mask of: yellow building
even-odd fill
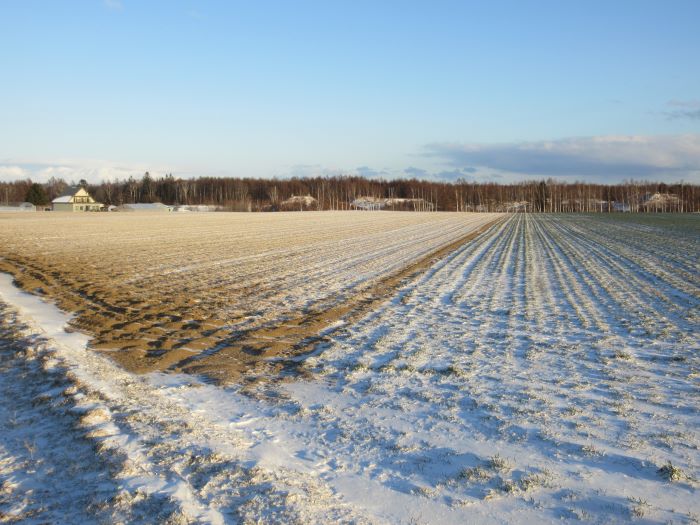
[[[103,204],[96,202],[89,194],[86,189],[79,187],[70,187],[65,190],[63,194],[52,201],[52,207],[53,211],[67,211],[71,212],[88,211],[99,211],[103,206]]]

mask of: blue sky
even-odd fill
[[[446,179],[521,180],[540,176],[611,182],[629,177],[700,182],[700,1],[575,1],[450,2],[370,1],[278,2],[102,0],[65,1],[5,0],[0,2],[0,179],[13,179],[21,176],[101,179],[137,175],[145,171],[181,175],[278,176],[353,173],[386,177],[414,176]]]

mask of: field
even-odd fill
[[[329,523],[522,523],[572,521],[599,523],[697,523],[699,518],[700,434],[700,215],[510,215],[354,213],[286,215],[282,226],[261,215],[232,226],[238,218],[149,218],[135,239],[136,218],[116,217],[108,234],[103,224],[21,219],[1,223],[3,265],[30,291],[38,288],[78,315],[74,323],[97,337],[63,331],[69,315],[13,287],[9,276],[0,279],[0,388],[4,400],[0,408],[0,521],[68,521]],[[232,333],[243,328],[245,342],[272,336],[292,347],[320,332],[302,352],[267,352],[258,346],[222,345],[212,329]],[[232,377],[238,369],[281,361],[288,372],[276,380],[213,384],[217,366]],[[174,350],[152,344],[173,331],[187,350],[212,366],[196,368],[168,358]],[[137,341],[131,350],[116,350],[120,341]],[[230,366],[249,352],[258,360]],[[183,236],[174,233],[174,225],[185,225]],[[174,308],[180,319],[165,319]],[[111,351],[85,350],[88,344]]]
[[[65,310],[78,313],[72,325],[93,335],[92,347],[109,351],[114,359],[131,371],[165,370],[194,372],[225,381],[235,379],[262,359],[279,353],[329,326],[340,315],[383,293],[385,280],[402,276],[438,251],[463,240],[502,215],[496,214],[441,214],[336,212],[332,213],[244,214],[123,214],[99,215],[49,214],[0,218],[0,269],[13,274],[23,288],[50,296]]]

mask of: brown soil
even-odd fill
[[[364,292],[328,309],[310,312],[277,325],[241,333],[219,343],[216,352],[199,354],[179,362],[170,369],[204,375],[218,381],[228,381],[234,369],[238,380],[244,373],[247,380],[257,381],[262,373],[268,377],[277,377],[284,372],[297,371],[299,360],[293,358],[312,351],[316,344],[328,338],[328,334],[322,335],[328,328],[342,320],[346,324],[357,320],[382,302],[388,299],[402,283],[415,278],[442,258],[485,231],[500,219],[496,219],[463,237],[416,261],[409,266],[381,280]]]
[[[125,368],[133,372],[170,371],[200,374],[220,383],[260,377],[260,373],[277,375],[292,367],[295,361],[288,358],[309,352],[322,337],[318,334],[341,319],[350,322],[390,296],[400,283],[417,275],[439,259],[488,228],[502,217],[494,216],[480,222],[478,227],[421,257],[410,265],[338,297],[331,296],[302,310],[292,306],[285,308],[276,295],[277,306],[274,316],[244,308],[232,309],[231,303],[249,304],[251,298],[284,288],[284,280],[263,287],[246,281],[232,290],[232,286],[213,273],[204,301],[191,291],[198,279],[177,274],[161,276],[157,284],[141,287],[129,284],[144,266],[136,263],[137,270],[117,279],[126,261],[87,253],[83,256],[74,249],[66,256],[21,249],[0,250],[0,271],[11,273],[19,286],[28,291],[50,297],[61,309],[75,313],[74,327],[92,335],[91,347],[106,353]]]

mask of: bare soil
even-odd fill
[[[23,216],[0,220],[0,271],[11,273],[22,289],[51,298],[61,309],[75,313],[73,327],[93,336],[91,347],[107,353],[124,368],[133,372],[172,371],[201,374],[221,383],[283,372],[294,360],[270,358],[302,354],[320,340],[320,333],[341,319],[351,320],[384,299],[400,284],[502,218],[499,214],[437,214],[337,212],[257,215],[237,214],[209,214],[178,216],[84,214]]]

